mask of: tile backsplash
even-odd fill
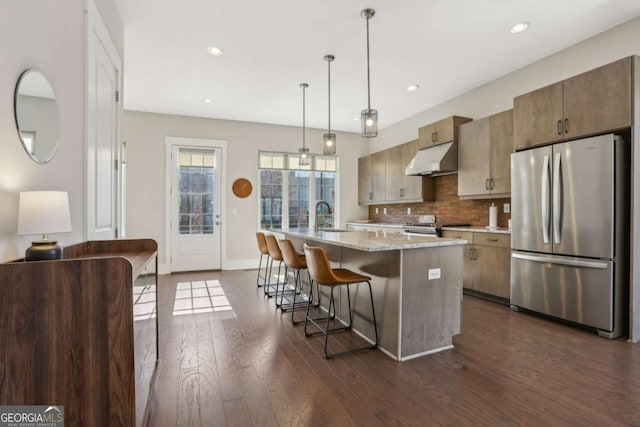
[[[398,224],[404,224],[408,222],[417,222],[418,215],[435,214],[437,223],[468,223],[476,227],[489,226],[489,208],[493,202],[498,208],[498,227],[507,228],[511,213],[504,213],[503,205],[510,202],[510,198],[471,200],[462,200],[457,196],[458,180],[458,174],[452,174],[433,178],[436,182],[436,200],[432,202],[397,204],[383,204],[369,206],[368,219],[378,222],[384,222]],[[407,208],[411,207],[411,215],[407,214]],[[385,207],[388,213],[383,214]],[[378,207],[378,214],[374,213]]]

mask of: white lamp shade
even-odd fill
[[[18,235],[28,235],[43,234],[68,232],[72,231],[68,196],[68,192],[56,191],[30,191],[30,192],[20,192],[18,222]]]

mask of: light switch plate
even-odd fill
[[[433,269],[429,269],[428,272],[428,280],[440,279],[441,277],[441,270],[440,268],[437,268]]]
[[[503,207],[504,207],[503,211],[505,212],[503,213],[510,213],[510,203],[504,203]]]
[[[383,208],[383,214],[386,215],[387,213],[387,208]]]

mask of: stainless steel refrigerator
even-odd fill
[[[511,247],[511,304],[514,309],[523,308],[597,329],[601,336],[614,338],[625,333],[627,315],[629,230],[628,223],[628,144],[621,136],[609,134],[541,147],[513,153],[511,159],[512,234]]]

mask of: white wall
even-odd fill
[[[372,153],[418,138],[418,128],[446,117],[456,115],[478,119],[512,108],[514,97],[578,74],[627,56],[640,54],[640,18],[637,18],[536,62],[416,115],[380,131],[379,136],[370,146]]]
[[[165,272],[168,264],[165,251],[165,137],[170,136],[226,140],[228,144],[226,176],[226,197],[223,251],[223,269],[256,268],[258,254],[255,235],[259,225],[258,212],[259,205],[258,172],[258,150],[297,151],[302,142],[302,128],[243,122],[126,111],[123,115],[122,135],[127,144],[127,238],[151,237],[159,242],[159,262]],[[339,176],[340,182],[339,198],[342,225],[347,221],[367,217],[367,209],[357,205],[357,158],[367,154],[368,142],[356,134],[338,133]],[[239,177],[246,177],[254,184],[254,190],[249,198],[239,199],[230,193],[231,184]],[[306,142],[312,152],[319,153],[322,149],[322,130],[307,129]],[[232,216],[233,208],[238,212]]]
[[[84,119],[85,94],[85,16],[83,0],[22,0],[1,2],[0,49],[2,56],[0,63],[0,262],[22,257],[33,236],[16,237],[18,196],[20,191],[35,190],[63,190],[69,192],[73,232],[53,236],[63,245],[75,243],[83,240],[84,194],[84,142],[85,138]],[[20,74],[27,68],[38,68],[51,83],[60,109],[60,143],[56,156],[49,164],[40,165],[31,160],[22,147],[16,129],[13,108],[14,87]],[[116,25],[119,20],[112,17],[110,24],[112,34],[123,34],[123,28]],[[107,3],[113,5],[112,0],[98,0],[105,10]]]

